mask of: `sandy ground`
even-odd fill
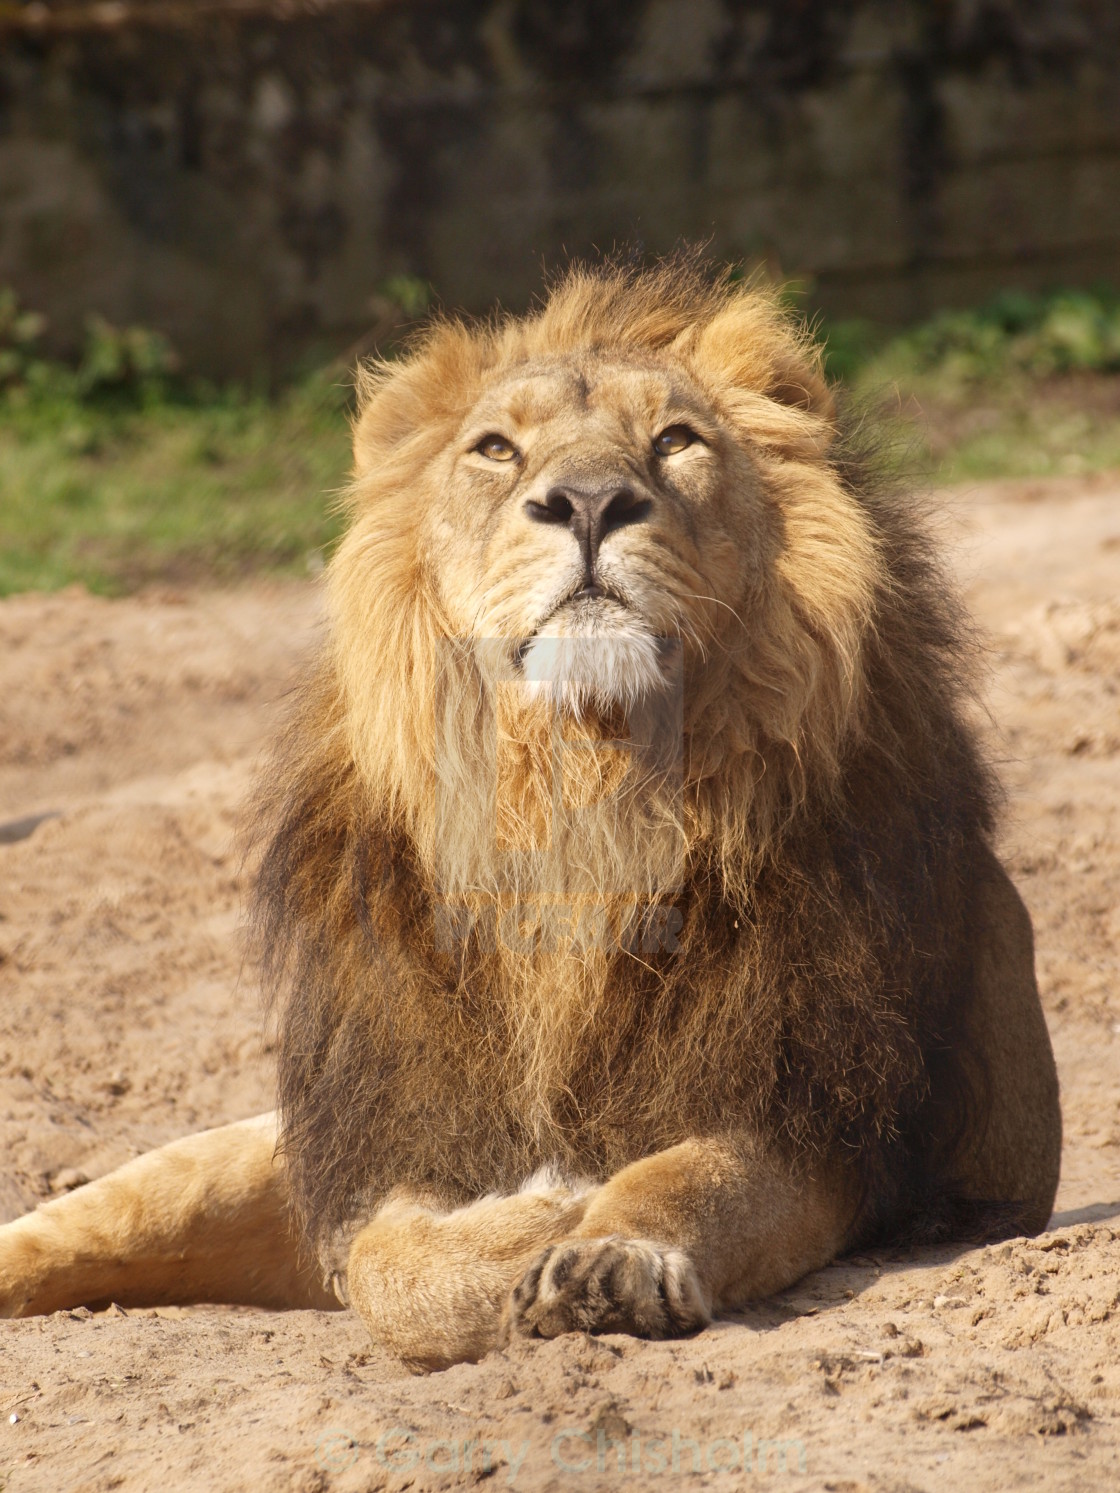
[[[62,1315],[0,1326],[0,1490],[210,1489],[296,1490],[456,1487],[783,1486],[844,1492],[1120,1488],[1120,901],[1120,479],[986,487],[951,494],[945,533],[990,643],[989,726],[1010,792],[1003,846],[1036,921],[1040,978],[1063,1083],[1067,1141],[1058,1210],[1047,1235],[988,1248],[860,1257],[820,1272],[783,1296],[680,1344],[570,1337],[417,1380],[371,1349],[353,1316],[205,1308]],[[0,1218],[17,1213],[170,1137],[270,1107],[271,1050],[259,1034],[256,988],[238,969],[239,877],[231,841],[235,812],[292,671],[317,629],[317,599],[308,587],[262,587],[225,594],[157,592],[115,603],[72,592],[0,603],[0,824],[55,812],[22,840],[1,829],[0,914]]]

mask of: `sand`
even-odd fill
[[[209,1308],[68,1314],[0,1325],[0,1490],[214,1489],[352,1493],[373,1488],[773,1486],[851,1493],[867,1490],[1105,1489],[1120,1486],[1120,855],[1120,477],[976,486],[946,494],[945,538],[988,640],[987,725],[1009,791],[1002,848],[1035,919],[1040,981],[1062,1079],[1066,1142],[1058,1207],[1047,1234],[990,1247],[865,1255],[821,1271],[778,1298],[674,1344],[570,1336],[417,1379],[372,1348],[353,1315]],[[252,971],[239,972],[240,871],[232,840],[237,808],[297,666],[320,626],[315,589],[286,583],[222,592],[157,590],[116,602],[73,591],[0,602],[0,1219],[18,1213],[171,1137],[271,1107],[273,1050],[262,1032]],[[29,833],[4,825],[52,813]]]

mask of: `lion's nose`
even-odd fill
[[[556,484],[546,494],[543,502],[528,501],[525,506],[528,516],[537,522],[564,525],[575,535],[584,561],[587,584],[594,583],[596,562],[600,545],[607,535],[620,528],[645,520],[652,506],[651,500],[638,497],[629,487],[612,487],[593,492]]]

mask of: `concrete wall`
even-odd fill
[[[812,276],[816,302],[832,312],[904,320],[943,304],[972,302],[1001,286],[1120,280],[1120,5],[1110,0],[319,0],[319,4],[250,0],[145,0],[97,5],[41,3],[0,7],[0,279],[50,315],[56,338],[73,339],[86,311],[164,328],[191,364],[220,374],[286,365],[296,355],[342,348],[370,322],[370,297],[391,273],[425,276],[448,306],[524,305],[539,285],[541,262],[625,240],[662,252],[682,238],[708,238],[717,256],[769,256],[784,273]]]

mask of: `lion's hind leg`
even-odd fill
[[[458,1362],[478,1360],[497,1343],[503,1304],[514,1282],[539,1251],[570,1233],[580,1223],[593,1193],[542,1172],[514,1195],[486,1197],[449,1213],[439,1211],[405,1190],[393,1195],[352,1241],[347,1272],[348,1296],[375,1340],[416,1371],[440,1369]]]
[[[308,1263],[301,1260],[290,1224],[284,1163],[275,1157],[276,1119],[270,1114],[189,1136],[139,1157],[111,1173],[0,1228],[0,1316],[30,1316],[84,1304],[156,1305],[219,1302],[276,1307],[333,1307],[339,1304]]]

